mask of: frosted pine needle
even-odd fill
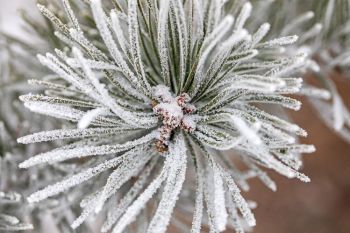
[[[158,204],[154,214],[148,221],[148,228],[142,232],[161,233],[166,231],[177,202],[183,201],[183,191],[190,191],[187,178],[191,170],[195,170],[197,187],[194,194],[192,232],[200,232],[201,225],[206,223],[205,212],[212,232],[221,232],[229,226],[228,221],[233,220],[232,226],[241,231],[241,218],[250,226],[255,226],[255,219],[250,206],[241,194],[239,185],[248,189],[247,178],[257,177],[271,189],[276,189],[273,182],[260,167],[268,168],[288,177],[308,181],[307,177],[297,171],[301,162],[299,154],[313,152],[313,147],[295,144],[294,135],[306,136],[305,131],[298,127],[264,111],[256,106],[278,106],[296,110],[300,108],[300,102],[284,95],[300,92],[301,80],[292,75],[304,66],[305,55],[301,53],[283,58],[266,58],[263,54],[271,50],[295,43],[299,37],[291,35],[265,40],[270,24],[259,25],[256,32],[244,28],[253,8],[250,3],[231,8],[229,1],[181,1],[177,0],[157,1],[116,1],[102,4],[100,0],[87,1],[96,27],[86,31],[67,0],[62,0],[69,21],[67,24],[46,7],[39,5],[39,9],[56,27],[56,34],[67,43],[64,49],[38,56],[39,61],[58,76],[49,82],[32,80],[31,83],[43,86],[47,90],[40,95],[25,95],[20,98],[26,107],[34,112],[66,121],[66,128],[31,134],[21,138],[17,141],[25,144],[65,139],[66,145],[34,156],[19,165],[23,168],[48,164],[75,164],[77,169],[75,173],[34,193],[27,199],[31,202],[38,202],[60,195],[64,196],[85,186],[91,193],[81,193],[82,214],[71,224],[76,229],[91,215],[108,212],[102,231],[122,232],[141,215],[149,202]],[[249,176],[234,167],[231,156],[223,155],[222,151],[240,154],[249,169]],[[95,37],[90,35],[91,30],[97,33]]]
[[[350,40],[349,39],[350,19],[349,14],[350,6],[350,2],[346,0],[314,0],[306,2],[301,0],[291,1],[266,1],[252,0],[254,7],[259,9],[258,17],[252,25],[255,27],[261,23],[261,19],[272,23],[270,32],[268,36],[273,40],[273,36],[282,35],[287,39],[292,31],[300,37],[298,41],[284,51],[279,51],[274,55],[281,56],[281,52],[289,55],[301,52],[309,54],[309,58],[306,62],[307,65],[303,71],[305,78],[306,83],[311,84],[304,84],[299,94],[307,96],[316,112],[322,114],[317,114],[329,127],[333,129],[348,142],[350,137],[350,126],[349,121],[345,120],[349,115],[349,109],[345,104],[347,96],[341,96],[335,81],[332,78],[335,72],[339,72],[342,76],[348,77]],[[317,81],[322,88],[314,87],[315,81]],[[325,107],[331,112],[331,114],[326,113]],[[308,81],[313,77],[317,78],[311,82]],[[302,3],[303,9],[298,8]],[[305,71],[309,73],[305,76]]]

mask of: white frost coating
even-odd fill
[[[43,5],[39,4],[37,4],[37,6],[40,12],[46,17],[51,20],[51,21],[57,28],[57,29],[63,33],[67,33],[68,28],[67,27],[67,26],[63,24],[61,20],[51,11]]]
[[[289,83],[292,82],[288,79],[283,80],[275,77],[267,77],[256,75],[242,75],[238,76],[233,76],[223,81],[218,83],[218,86],[224,88],[224,92],[226,90],[239,90],[240,88],[253,91],[255,90],[256,91],[264,93],[272,93],[276,91],[276,90],[280,91],[290,86]]]
[[[216,227],[220,232],[225,230],[226,228],[228,213],[227,215],[225,200],[225,192],[222,178],[218,170],[215,165],[213,168],[213,178],[214,184],[213,182],[214,202],[213,200],[215,216],[214,217],[214,222],[216,225]]]
[[[206,62],[210,53],[215,47],[218,43],[227,33],[231,27],[234,21],[234,19],[231,15],[227,15],[221,22],[210,34],[205,40],[203,44],[201,55],[199,60],[195,75],[196,83],[194,84],[195,86],[193,92],[191,95],[192,97],[196,95],[203,81],[203,70]]]
[[[201,11],[202,6],[199,1],[200,0],[193,0],[194,17],[198,20],[195,21],[196,25],[194,25],[196,29],[195,34],[196,37],[197,35],[200,39],[203,35],[203,29],[204,25],[203,14],[202,9]]]
[[[98,61],[87,59],[85,61],[91,69],[102,70],[115,70],[120,71],[120,69],[118,67],[113,64],[101,61]],[[65,61],[73,68],[80,68],[81,66],[81,65],[77,60],[72,58],[69,58]]]
[[[345,66],[349,65],[350,61],[350,52],[344,52],[344,53],[338,56],[339,57],[332,58],[332,60],[329,65],[329,66],[333,68],[338,65],[341,66]]]
[[[171,158],[172,157],[168,156],[166,158],[165,164],[161,172],[150,184],[145,190],[129,207],[125,212],[124,214],[117,223],[115,227],[113,229],[112,233],[122,233],[127,225],[128,225],[134,221],[136,217],[144,207],[145,205],[152,197],[157,191],[163,182],[167,177],[169,168],[171,167],[169,165]]]
[[[68,89],[67,87],[63,85],[50,82],[46,81],[39,80],[35,79],[30,79],[29,81],[28,79],[28,84],[35,86],[35,85],[48,88],[48,89],[59,90],[64,90]],[[25,95],[21,95],[20,98],[21,100],[22,96],[32,96],[32,94],[28,93],[30,94]]]
[[[83,210],[79,216],[72,222],[71,227],[72,229],[76,229],[77,228],[86,221],[87,218],[93,213],[95,205],[96,205],[96,198],[100,195],[101,191],[98,191],[94,193],[85,198],[81,201],[80,205],[83,209]]]
[[[290,34],[290,32],[296,28],[301,26],[302,24],[306,23],[315,16],[314,12],[310,11],[306,12],[307,13],[302,14],[294,19],[288,24],[284,27],[281,34],[284,35]]]
[[[76,18],[67,0],[62,0],[70,21],[71,29],[45,8],[44,12],[58,28],[66,45],[64,51],[56,50],[57,56],[50,54],[39,56],[40,61],[57,74],[40,81],[41,88],[45,89],[45,95],[33,95],[20,98],[27,107],[37,112],[78,123],[79,129],[65,129],[37,133],[17,139],[23,144],[66,139],[74,141],[67,145],[36,156],[22,163],[19,167],[28,167],[45,163],[52,164],[72,159],[69,164],[55,164],[60,170],[69,171],[75,162],[76,174],[35,193],[28,199],[33,203],[65,191],[100,174],[97,185],[86,181],[86,188],[94,187],[94,193],[86,195],[75,190],[72,196],[85,195],[81,201],[82,213],[71,225],[76,228],[91,216],[105,208],[108,212],[102,231],[127,232],[128,227],[164,183],[162,191],[151,203],[159,204],[154,216],[146,216],[147,210],[135,225],[138,232],[159,233],[166,232],[177,198],[189,198],[180,204],[195,200],[195,205],[184,206],[184,210],[194,210],[192,229],[186,228],[185,232],[200,233],[202,223],[210,225],[210,232],[220,232],[230,225],[227,221],[228,212],[234,221],[233,226],[239,232],[243,232],[240,213],[250,226],[256,225],[254,217],[235,183],[244,190],[249,189],[248,178],[258,178],[272,190],[276,190],[276,184],[259,167],[270,169],[289,177],[309,181],[308,177],[297,171],[301,165],[300,153],[309,153],[315,150],[313,146],[296,144],[296,135],[307,135],[303,129],[255,107],[254,103],[283,106],[294,109],[300,109],[300,102],[282,95],[298,93],[302,85],[300,78],[294,78],[300,68],[309,68],[310,64],[298,50],[286,50],[283,46],[294,42],[297,38],[283,33],[279,38],[264,42],[271,25],[264,23],[256,32],[243,29],[252,9],[251,3],[231,5],[244,8],[231,9],[234,15],[229,15],[227,7],[232,6],[225,0],[210,1],[154,0],[141,1],[133,0],[125,1],[112,10],[109,18],[103,9],[111,9],[100,0],[83,0],[91,4],[94,23],[84,24],[84,32],[80,29],[78,20],[85,20],[81,15]],[[180,195],[186,172],[186,148],[194,142],[199,147],[193,148],[193,162],[197,169],[197,181],[196,196],[191,197],[188,189]],[[233,148],[240,155],[248,170],[240,171],[220,153]],[[340,101],[333,106],[344,115],[344,121],[350,121],[349,114]],[[318,24],[302,37],[298,44],[317,33],[319,29]],[[195,149],[210,149],[211,156],[195,157]],[[294,25],[299,25],[310,17],[310,13],[294,20]],[[334,64],[341,64],[349,61],[348,56],[334,58]],[[166,160],[158,175],[159,154]],[[203,219],[205,200],[209,218]],[[122,152],[131,150],[133,154],[123,158]],[[218,164],[225,164],[230,170],[226,171]],[[91,42],[85,37],[84,33],[91,35]],[[181,134],[186,134],[186,144]],[[313,52],[311,47],[304,50]],[[292,57],[289,52],[298,54]],[[340,121],[331,117],[331,121]],[[201,172],[203,164],[206,170]]]
[[[92,195],[92,196],[85,205],[83,213],[72,223],[72,227],[75,228],[85,221],[87,217],[95,211],[95,213],[99,212],[103,206],[106,200],[110,198],[119,188],[133,176],[137,175],[139,172],[151,157],[149,155],[146,159],[142,159],[132,154],[128,154],[131,155],[125,158],[120,164],[112,173],[109,177],[106,184],[101,191],[98,192],[97,195]]]
[[[214,204],[209,193],[210,189],[210,187],[208,187],[208,183],[207,181],[207,185],[204,186],[204,199],[207,207],[206,210],[207,208],[208,223],[207,223],[209,227],[210,233],[213,232],[221,232],[217,229],[214,218],[215,217]]]
[[[316,24],[310,29],[301,36],[300,41],[301,42],[302,42],[317,36],[321,31],[323,27],[323,25],[319,23]]]
[[[325,122],[329,127],[334,127],[334,120],[332,114],[333,113],[327,110],[332,107],[331,106],[331,105],[323,101],[317,100],[318,99],[313,99],[311,103],[314,105],[317,110],[319,114]],[[350,131],[345,128],[337,132],[342,136],[342,138],[348,142],[350,142]],[[346,121],[350,123],[350,116],[348,112],[346,118],[348,120]]]
[[[93,203],[88,203],[90,204],[85,207],[84,207],[82,212],[80,213],[79,217],[74,220],[71,225],[70,225],[72,229],[76,229],[77,228],[82,224],[83,224],[84,220],[85,222],[86,220],[90,215],[93,211]]]
[[[249,35],[248,31],[244,29],[241,30],[237,31],[236,31],[226,40],[222,42],[222,44],[220,48],[220,50],[228,52],[226,51],[230,49],[234,46],[241,41],[247,39]]]
[[[114,128],[101,128],[79,129],[66,129],[47,131],[36,133],[19,138],[17,140],[18,143],[27,144],[34,143],[51,141],[61,139],[62,139],[85,138],[90,137],[106,135],[111,135],[116,134],[121,131],[125,130],[125,128],[121,127],[120,128],[116,127],[112,127]]]
[[[180,106],[176,103],[172,102],[173,103],[161,103],[159,104],[155,107],[154,108],[156,112],[161,111],[167,112],[169,115],[170,120],[177,119],[177,122],[173,123],[169,122],[169,124],[172,124],[179,125],[181,120],[183,117],[183,112]]]
[[[125,151],[139,145],[147,143],[155,139],[158,135],[157,131],[140,138],[133,141],[129,141],[123,144],[115,145],[90,146],[87,146],[70,149],[58,149],[50,151],[45,153],[39,154],[23,162],[18,166],[21,168],[26,168],[40,164],[45,163],[50,163],[50,164],[64,161],[69,159],[86,157],[117,153],[120,152]]]
[[[300,110],[301,106],[301,102],[297,100],[287,97],[278,95],[270,94],[266,93],[268,94],[260,94],[250,95],[248,94],[241,98],[242,99],[243,99],[248,103],[266,103],[280,105],[286,108],[288,108],[296,111]]]
[[[72,84],[80,90],[84,92],[89,96],[94,99],[98,99],[95,92],[91,86],[86,83],[86,81],[81,78],[75,73],[65,65],[61,62],[54,56],[48,53],[47,52],[46,57],[39,55],[38,56],[39,61],[45,66],[52,70],[53,71],[68,82]]]
[[[62,0],[64,8],[70,20],[73,25],[73,26],[76,30],[81,31],[81,29],[79,25],[79,23],[76,17],[75,16],[73,11],[68,0]]]
[[[227,205],[229,214],[232,220],[229,222],[231,222],[234,229],[236,233],[245,233],[243,225],[241,221],[241,218],[238,213],[235,205],[232,200],[232,198],[233,197],[229,196],[226,198],[228,199],[228,203]]]
[[[99,213],[102,209],[105,203],[122,185],[134,176],[135,176],[143,169],[145,164],[151,159],[151,156],[147,156],[146,158],[144,157],[141,159],[137,157],[129,158],[125,159],[121,165],[111,173],[107,180],[106,184],[103,188],[101,193],[97,199],[95,209],[95,213]]]
[[[295,143],[296,141],[295,137],[292,136],[288,134],[283,131],[276,128],[269,124],[263,123],[261,125],[261,130],[276,138],[276,140],[280,140],[287,143]]]
[[[20,223],[20,220],[16,217],[9,215],[7,215],[1,214],[0,217],[2,221],[6,221],[8,223],[12,225],[15,225]],[[3,225],[3,222],[2,223]]]
[[[236,54],[234,54],[232,55],[229,63],[233,63],[235,64],[241,62],[245,62],[243,61],[249,60],[256,56],[259,53],[258,50],[252,49],[254,50],[250,50],[246,51]]]
[[[119,17],[115,10],[112,10],[110,14],[112,22],[112,28],[118,40],[120,46],[125,54],[128,54],[128,49],[127,51],[128,43],[128,42],[125,37],[121,26],[121,21],[120,23]]]
[[[278,160],[264,147],[257,147],[253,145],[246,144],[242,144],[241,146],[240,144],[241,149],[248,152],[252,154],[257,158],[263,161],[264,161],[266,167],[267,167],[274,170],[279,173],[289,178],[293,178],[297,177],[298,172],[284,164]]]
[[[107,58],[107,56],[97,48],[86,38],[82,32],[72,28],[68,30],[70,31],[69,32],[70,36],[79,44],[91,53],[94,58],[96,58],[106,60]]]
[[[67,106],[57,104],[53,104],[42,102],[26,102],[25,101],[24,106],[34,112],[45,115],[61,119],[71,120],[73,121],[77,121],[83,116],[84,112]]]
[[[97,108],[92,110],[91,110],[87,112],[86,113],[79,121],[78,124],[78,128],[80,129],[84,129],[88,127],[91,123],[92,122],[98,117],[105,114],[109,113],[109,110],[105,108]]]
[[[250,2],[246,2],[248,3],[245,3],[238,17],[237,18],[235,26],[235,30],[241,30],[244,25],[246,21],[249,17],[251,13],[252,9],[252,6]]]
[[[150,95],[151,88],[149,83],[146,77],[145,70],[142,59],[141,54],[140,36],[139,32],[138,17],[138,4],[137,0],[129,0],[128,3],[128,22],[129,40],[130,50],[134,65],[135,70],[137,71],[138,77],[141,81],[144,88],[149,94]]]
[[[106,16],[102,8],[100,0],[92,0],[91,3],[91,7],[96,24],[105,43],[109,51],[116,62],[119,65],[126,77],[130,78],[130,80],[140,91],[141,89],[144,94],[149,94],[148,92],[135,75],[128,66],[117,46],[108,27],[106,20]]]
[[[203,66],[204,59],[206,59],[211,50],[215,47],[220,40],[227,34],[230,28],[234,22],[234,20],[233,16],[229,15],[225,17],[209,36],[205,39],[204,44],[203,46],[205,50],[203,52],[201,56],[201,62],[198,63],[203,65],[200,66]],[[242,37],[241,35],[245,36],[244,35],[244,30],[242,30],[238,33],[236,38],[238,38]]]
[[[98,196],[101,194],[101,190],[100,190],[93,192],[94,193],[88,195],[81,200],[80,205],[81,208],[85,208],[93,202],[96,198]]]
[[[183,6],[183,2],[180,0],[174,0],[173,2],[173,6],[175,10],[176,22],[176,24],[178,28],[180,52],[180,88],[182,88],[184,84],[185,80],[186,70],[187,52],[188,46],[187,41],[188,35],[186,23],[186,18],[185,11]]]
[[[198,167],[197,174],[197,183],[196,194],[195,207],[193,215],[192,225],[191,229],[191,233],[199,233],[201,232],[201,228],[203,213],[204,206],[203,203],[203,185],[204,187],[203,175],[204,175],[201,170],[200,171]]]
[[[161,102],[170,102],[174,99],[170,91],[169,87],[168,87],[164,85],[158,85],[152,88],[153,95],[158,99],[163,101]]]
[[[51,69],[56,72],[56,73],[76,87],[87,95],[93,99],[98,99],[97,93],[91,85],[87,80],[80,76],[74,71],[64,63],[60,61],[57,57],[47,52],[46,57],[48,62],[47,67]]]
[[[289,152],[297,154],[300,153],[311,153],[315,152],[315,146],[311,145],[298,144],[296,145],[280,146],[281,147]],[[271,149],[276,149],[273,147],[271,147]]]
[[[305,87],[301,88],[300,92],[299,92],[300,94],[308,96],[322,99],[326,100],[330,100],[332,95],[331,95],[330,91],[326,90],[327,89],[322,89],[314,87],[308,86],[309,87]]]
[[[150,223],[148,228],[147,233],[161,233],[166,232],[167,227],[170,221],[171,215],[174,208],[182,187],[182,185],[185,179],[186,165],[186,148],[184,140],[181,135],[175,138],[174,143],[170,145],[169,149],[169,153],[167,156],[171,157],[169,173],[167,179],[162,196],[162,197],[156,212],[153,217]]]
[[[248,226],[255,226],[256,224],[256,220],[247,203],[241,195],[239,189],[235,183],[231,175],[224,171],[221,171],[221,174],[225,180],[227,187],[230,192],[234,202],[239,209],[242,215],[247,222]]]
[[[197,128],[197,122],[198,116],[194,115],[184,115],[184,117],[182,119],[182,124],[186,126],[188,128],[193,130],[189,130],[192,131]]]
[[[166,35],[167,37],[168,29],[167,31],[168,16],[170,1],[168,0],[162,0],[160,3],[158,19],[158,36],[157,34],[158,41],[158,45],[160,60],[162,70],[162,74],[166,85],[170,85],[170,79],[168,56],[167,39]]]
[[[99,107],[100,105],[96,103],[88,101],[80,100],[73,100],[69,98],[56,97],[44,95],[38,95],[28,94],[26,95],[22,95],[18,98],[23,102],[43,102],[56,104],[69,105],[72,107],[82,107],[86,108],[95,107]],[[68,88],[63,87],[58,85],[59,86],[52,85],[48,82],[43,82],[41,83],[36,83],[39,85],[46,86],[50,88],[59,90],[60,91],[64,90],[65,92],[66,90],[69,92]]]
[[[243,89],[248,90],[253,92],[268,93],[274,93],[280,85],[278,84],[262,82],[257,80],[251,80],[247,79],[245,80],[241,80],[233,82],[231,83],[229,87],[226,88],[226,90],[238,90]]]
[[[287,45],[295,43],[298,39],[298,36],[294,35],[295,36],[288,36],[275,39],[273,39],[269,41],[262,43],[258,44],[257,47],[262,48],[266,48],[270,47],[279,46]]]
[[[231,149],[235,147],[242,141],[242,137],[233,137],[230,139],[225,140],[223,141],[219,141],[209,137],[202,133],[195,131],[194,134],[195,137],[205,145],[209,147],[217,150],[221,150],[223,151]]]
[[[158,158],[156,158],[152,160],[150,164],[148,164],[142,172],[139,178],[125,195],[119,202],[116,208],[112,208],[108,214],[107,219],[104,223],[101,229],[101,232],[108,232],[112,227],[115,223],[122,215],[130,205],[133,201],[140,193],[148,180],[151,173],[153,169],[157,162]]]
[[[95,167],[87,169],[55,184],[47,187],[41,190],[34,193],[27,198],[28,202],[32,203],[41,201],[50,197],[58,194],[67,190],[88,180],[106,170],[110,168],[115,167],[121,163],[125,158],[131,154],[137,153],[141,152],[138,150],[133,150],[123,155],[113,159],[104,162]]]
[[[333,95],[333,112],[334,124],[334,128],[338,131],[340,131],[345,123],[345,120],[343,112],[344,111],[343,108],[344,108],[343,103],[339,95],[338,94],[334,94],[336,95]]]
[[[262,142],[256,131],[247,125],[247,123],[240,118],[236,116],[232,115],[231,118],[233,122],[233,123],[240,133],[251,142],[257,145],[261,145],[262,143]],[[261,126],[257,126],[258,129]]]
[[[75,43],[72,39],[67,37],[67,36],[62,33],[58,31],[55,31],[54,34],[56,37],[66,44],[70,46],[74,46],[75,44]]]
[[[331,23],[333,16],[335,5],[335,0],[329,0],[327,6],[325,14],[324,18],[325,17],[324,21],[325,27],[327,30],[331,25]]]
[[[97,90],[97,97],[96,101],[97,101],[109,108],[109,109],[123,120],[131,125],[143,127],[151,127],[157,123],[157,119],[152,117],[146,118],[140,118],[131,112],[125,110],[120,106],[116,102],[109,94],[108,91],[103,84],[101,84],[92,71],[88,65],[86,64],[82,54],[77,48],[73,48],[73,52],[76,57],[80,63],[84,72],[94,88]]]
[[[269,31],[271,27],[272,26],[268,23],[265,23],[261,25],[257,32],[253,35],[252,40],[252,47],[259,43],[267,34]]]
[[[277,191],[277,186],[275,182],[264,172],[261,172],[257,174],[258,178],[271,190],[275,192]]]

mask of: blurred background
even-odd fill
[[[293,116],[296,122],[307,130],[310,135],[303,142],[316,145],[317,152],[304,157],[304,168],[302,171],[311,178],[311,183],[303,183],[297,180],[289,180],[272,172],[270,174],[277,184],[278,189],[275,194],[265,188],[262,184],[256,180],[252,182],[251,191],[245,196],[250,198],[258,203],[258,207],[255,211],[257,222],[257,226],[253,232],[260,233],[350,233],[350,145],[343,141],[333,132],[321,122],[306,101],[303,101],[303,108],[298,112],[294,112]],[[341,91],[344,96],[349,96],[350,88],[343,83],[338,74],[334,74],[334,78],[343,89]]]
[[[316,153],[304,157],[304,167],[303,172],[311,177],[311,183],[306,184],[296,180],[289,180],[271,171],[270,176],[276,181],[278,189],[276,193],[271,192],[257,180],[251,181],[251,191],[245,194],[246,198],[256,201],[259,205],[255,210],[257,221],[257,226],[253,232],[258,233],[350,233],[350,145],[341,140],[339,137],[321,122],[305,100],[301,111],[292,114],[296,122],[308,131],[310,135],[302,142],[315,145],[317,149]],[[0,0],[0,29],[12,34],[20,35],[20,21],[18,12],[18,8],[24,8],[30,11],[35,11],[33,1],[23,0]],[[334,73],[334,78],[341,89],[341,95],[350,97],[350,88],[338,74]],[[350,101],[346,104],[350,107]]]

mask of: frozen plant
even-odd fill
[[[265,56],[277,49],[295,43],[298,38],[295,34],[265,40],[270,25],[262,24],[255,31],[247,30],[245,24],[251,14],[252,6],[249,2],[243,4],[239,1],[169,0],[127,1],[119,0],[102,4],[100,0],[85,0],[85,4],[90,6],[96,28],[81,25],[68,1],[61,0],[69,22],[63,20],[43,5],[38,5],[39,9],[55,25],[56,35],[67,45],[62,49],[56,49],[54,54],[38,55],[39,61],[57,75],[52,80],[30,80],[30,84],[36,84],[46,90],[41,94],[29,94],[19,97],[26,107],[32,111],[46,116],[60,119],[65,123],[61,129],[39,132],[19,138],[18,142],[24,144],[57,141],[67,141],[64,145],[52,150],[38,154],[21,163],[20,168],[54,165],[71,166],[73,174],[30,195],[27,200],[31,203],[68,196],[72,192],[81,197],[81,215],[71,223],[72,228],[77,228],[92,215],[105,212],[107,216],[101,228],[101,232],[124,232],[134,221],[141,232],[158,233],[165,232],[171,220],[173,210],[193,212],[193,220],[191,226],[179,224],[190,232],[201,232],[202,224],[208,225],[212,232],[221,232],[230,226],[238,232],[244,232],[245,225],[254,226],[256,222],[249,203],[243,197],[240,190],[248,190],[247,178],[257,177],[271,189],[276,191],[276,185],[261,168],[271,169],[289,178],[297,178],[308,183],[309,178],[298,171],[301,166],[300,153],[312,153],[315,147],[296,143],[296,136],[306,136],[306,132],[298,126],[267,112],[268,107],[277,106],[299,111],[301,102],[285,95],[299,93],[303,80],[294,74],[305,66],[306,54],[300,53],[290,56]],[[237,170],[234,164],[236,158],[241,159],[248,169],[244,171]]]
[[[8,214],[6,213],[1,213],[0,216],[0,230],[3,231],[11,231],[26,230],[30,230],[34,228],[31,224],[23,223],[16,217]],[[13,192],[6,193],[2,192],[0,192],[0,204],[3,206],[7,204],[19,203],[21,199],[21,195],[17,193]]]
[[[336,81],[330,77],[336,72],[345,82],[349,80],[349,74],[348,76],[350,61],[350,39],[349,35],[350,27],[350,2],[345,0],[333,0],[327,1],[323,0],[319,1],[312,1],[315,10],[315,19],[321,22],[324,28],[317,38],[319,45],[319,52],[314,55],[320,62],[320,71],[316,74],[321,81],[330,92],[332,96],[331,102],[327,102],[315,99],[311,102],[321,117],[329,126],[334,128],[339,135],[348,142],[350,142],[350,110],[345,104],[349,96],[340,94]],[[332,108],[332,112],[328,110]]]
[[[55,200],[50,200],[39,205],[32,206],[26,202],[25,197],[45,184],[54,182],[68,174],[74,173],[74,167],[58,165],[30,169],[27,173],[17,167],[19,163],[35,154],[52,148],[56,144],[26,145],[17,144],[16,139],[21,135],[34,131],[42,130],[59,126],[56,121],[47,121],[45,116],[33,115],[20,104],[18,96],[31,91],[44,90],[32,85],[28,85],[27,78],[41,77],[43,81],[50,80],[55,76],[33,59],[37,52],[51,50],[54,45],[59,47],[64,44],[55,36],[52,24],[39,18],[32,18],[23,11],[22,17],[26,23],[23,32],[23,37],[15,37],[0,30],[0,231],[5,232],[23,230],[27,232],[34,228],[33,232],[44,232],[43,227],[50,222],[52,229],[56,229],[61,232],[73,232],[66,223],[74,219],[80,209],[74,206],[77,195],[70,195],[68,204],[65,197]],[[80,228],[85,233],[90,232],[86,226]]]
[[[309,64],[303,75],[305,84],[299,94],[307,96],[312,107],[316,110],[317,114],[329,127],[333,129],[346,141],[350,143],[350,113],[348,108],[345,103],[348,98],[346,95],[341,96],[333,75],[336,74],[346,82],[349,78],[347,74],[350,61],[349,57],[350,45],[349,41],[350,19],[350,2],[346,0],[314,0],[310,1],[294,0],[286,0],[266,1],[252,0],[253,4],[259,11],[254,15],[258,16],[251,22],[252,26],[260,24],[262,20],[272,23],[270,32],[268,37],[273,37],[277,35],[287,35],[292,32],[299,36],[299,41],[285,51],[276,51],[282,56],[283,53],[290,55],[296,52],[305,51],[310,55],[308,62]],[[324,89],[316,88],[315,84]]]

